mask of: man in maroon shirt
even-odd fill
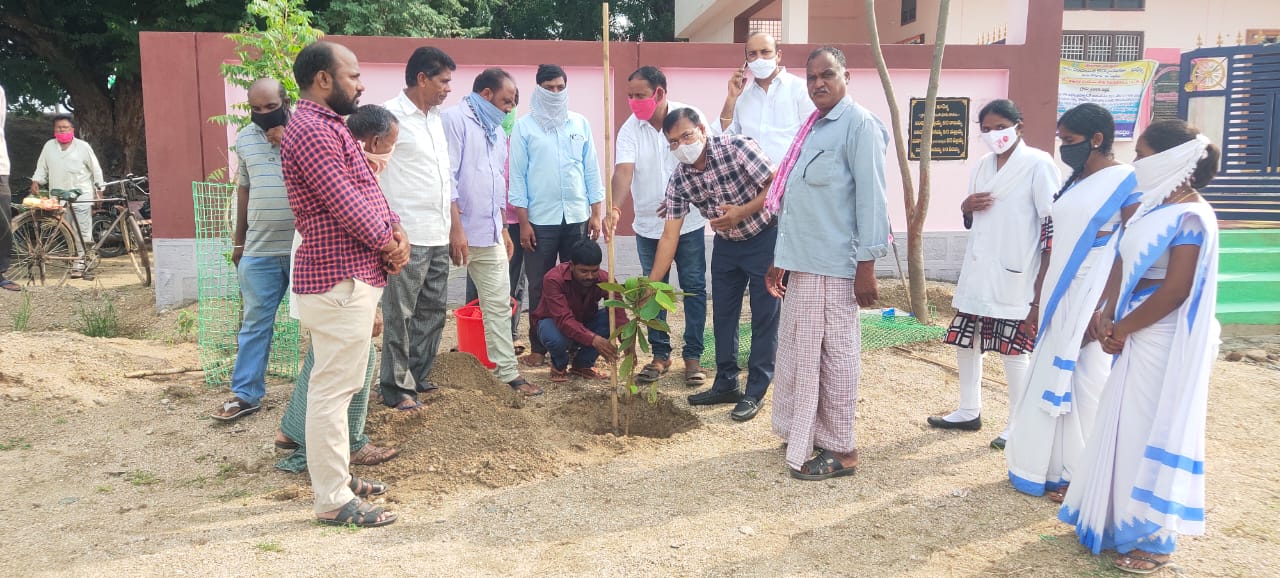
[[[283,172],[289,202],[303,241],[296,254],[293,282],[301,323],[310,333],[315,360],[307,400],[305,447],[315,498],[314,510],[319,521],[335,525],[380,526],[394,522],[397,516],[360,499],[387,491],[386,484],[359,479],[349,474],[348,407],[352,398],[362,387],[376,310],[388,274],[396,274],[409,258],[409,243],[396,215],[390,210],[362,150],[344,124],[342,116],[355,113],[363,87],[356,57],[348,48],[327,42],[317,42],[301,50],[292,67],[302,98],[284,132],[281,155]]]
[[[607,377],[593,369],[597,358],[601,356],[611,362],[617,358],[618,348],[609,338],[608,310],[599,308],[600,301],[609,298],[609,294],[597,285],[608,280],[608,272],[600,268],[603,253],[594,241],[583,239],[571,247],[568,261],[557,265],[545,275],[541,300],[536,310],[530,314],[538,329],[537,334],[547,349],[552,361],[551,378],[552,382],[565,382],[570,374],[591,379],[602,379]],[[623,309],[615,309],[616,325],[621,326],[628,321]],[[574,359],[570,367],[570,354]]]

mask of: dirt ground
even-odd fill
[[[1018,494],[1007,484],[1003,456],[985,445],[1005,422],[1007,395],[997,383],[985,384],[987,429],[975,434],[930,431],[923,418],[951,410],[957,396],[954,372],[891,349],[864,354],[857,429],[863,458],[857,475],[825,482],[800,482],[787,476],[779,441],[769,430],[770,405],[745,425],[729,420],[727,407],[690,408],[683,398],[690,391],[674,377],[664,378],[657,407],[638,401],[621,410],[631,418],[631,437],[597,435],[609,429],[607,382],[550,383],[545,369],[525,371],[548,395],[523,402],[466,354],[442,354],[432,378],[444,387],[421,411],[407,414],[372,406],[368,430],[375,442],[402,449],[398,459],[356,472],[393,485],[384,502],[402,518],[387,529],[354,530],[312,524],[308,478],[277,471],[271,442],[292,384],[271,382],[262,413],[228,425],[206,418],[227,393],[204,385],[198,373],[129,380],[128,371],[198,365],[188,310],[155,314],[152,293],[111,275],[61,289],[29,289],[31,318],[25,331],[11,330],[24,296],[0,291],[0,483],[0,523],[7,529],[0,560],[8,575],[480,575],[701,576],[1120,576],[1106,561],[1079,548],[1071,528],[1056,521],[1054,504]],[[1280,576],[1279,432],[1280,372],[1274,361],[1239,361],[1220,361],[1214,370],[1208,428],[1208,534],[1182,540],[1170,576]],[[88,338],[78,333],[78,308],[95,307],[110,299],[121,317],[125,338]],[[909,345],[915,356],[953,365],[953,353],[941,343]],[[949,320],[947,286],[932,287],[941,324]],[[1280,354],[1280,342],[1255,339],[1247,347]],[[883,280],[887,306],[895,306],[894,281]],[[991,359],[988,378],[1002,379],[998,361]]]

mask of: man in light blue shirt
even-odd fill
[[[530,114],[518,120],[511,135],[510,154],[510,202],[516,209],[520,224],[520,243],[525,252],[525,266],[529,289],[529,313],[539,308],[544,277],[559,261],[567,260],[570,249],[585,235],[597,240],[601,231],[604,194],[597,156],[589,123],[583,115],[568,111],[567,74],[557,65],[544,64],[538,67]],[[546,351],[537,335],[537,327],[530,323],[530,345],[532,352],[522,360],[531,367],[545,364]]]
[[[516,86],[513,78],[499,67],[485,70],[476,77],[472,91],[462,102],[441,113],[448,149],[452,186],[450,253],[454,265],[466,266],[471,280],[475,283],[482,312],[489,360],[495,365],[498,379],[525,395],[536,395],[542,392],[519,375],[510,326],[511,315],[508,261],[512,253],[512,242],[505,224],[507,192],[505,172],[508,138],[500,123],[515,105]]]
[[[774,383],[772,428],[787,443],[786,462],[794,478],[817,480],[852,474],[858,462],[854,426],[861,348],[858,308],[872,306],[878,297],[874,261],[888,253],[889,224],[886,206],[884,165],[889,137],[883,123],[846,94],[850,75],[843,52],[834,47],[822,47],[810,53],[805,81],[817,111],[796,138],[801,144],[795,159],[785,159],[775,181],[781,188],[771,189],[765,209],[780,209],[778,237],[768,283],[771,292],[784,299],[778,333],[777,367]]]

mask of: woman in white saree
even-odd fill
[[[1009,479],[1016,490],[1035,496],[1046,495],[1060,503],[1075,463],[1084,446],[1111,363],[1096,342],[1087,342],[1086,330],[1107,281],[1122,223],[1137,209],[1138,197],[1132,168],[1113,159],[1114,122],[1108,110],[1094,104],[1084,104],[1067,111],[1058,122],[1061,158],[1074,171],[1053,203],[1051,221],[1046,226],[1048,254],[1042,261],[1042,273],[1028,319],[1033,321],[1038,312],[1038,332],[1026,389],[1013,418],[1006,451]]]
[[[1040,241],[1041,225],[1049,216],[1054,194],[1060,188],[1061,174],[1051,155],[1028,144],[1022,138],[1022,114],[1011,100],[999,99],[986,104],[979,113],[981,136],[992,152],[981,159],[969,182],[969,193],[961,207],[966,228],[970,230],[965,257],[953,300],[957,312],[943,341],[956,347],[960,390],[959,409],[945,416],[931,416],[926,421],[933,428],[972,431],[982,428],[981,407],[982,356],[989,351],[997,352],[1003,360],[1010,401],[1010,418],[1025,389],[1028,360],[1034,341],[1034,323],[1026,322],[1043,251]],[[994,449],[1004,449],[1009,429],[1007,424],[1005,430],[990,443]]]
[[[1211,207],[1196,193],[1217,173],[1219,150],[1183,120],[1154,122],[1136,143],[1138,159],[1134,166],[1142,193],[1140,209],[1125,230],[1101,307],[1089,329],[1108,354],[1118,354],[1093,429],[1058,518],[1075,526],[1081,542],[1095,554],[1114,548],[1119,554],[1113,563],[1120,570],[1144,574],[1154,572],[1168,564],[1179,534],[1202,535],[1204,530],[1204,434],[1209,373],[1218,350],[1219,326],[1214,316],[1218,251],[1217,219]]]

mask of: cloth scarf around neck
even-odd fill
[[[506,114],[480,95],[474,92],[467,95],[465,99],[481,123],[485,130],[486,137],[491,143],[497,140],[497,131],[506,117]]]
[[[1175,191],[1191,178],[1200,160],[1205,157],[1210,140],[1202,134],[1197,134],[1195,138],[1159,153],[1137,160],[1133,164],[1138,189],[1141,194],[1139,209],[1130,220],[1135,220],[1161,204]]]
[[[771,213],[778,214],[785,189],[786,182],[798,159],[805,140],[811,131],[816,121],[821,115],[820,111],[815,110],[800,128],[778,168],[766,197],[765,209]]]
[[[543,129],[549,131],[562,127],[568,120],[568,87],[559,92],[552,92],[540,86],[536,86],[531,103],[531,113],[534,118]]]

